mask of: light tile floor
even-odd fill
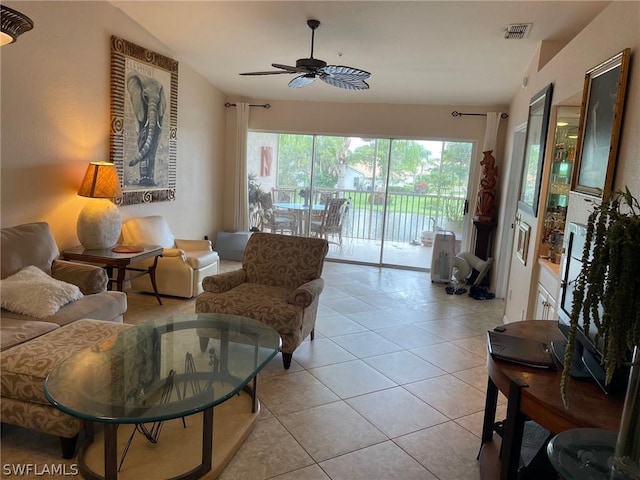
[[[221,480],[244,479],[312,480],[407,479],[475,480],[480,478],[476,458],[479,448],[487,377],[485,365],[485,332],[502,322],[504,303],[500,300],[477,301],[466,295],[446,295],[444,285],[431,283],[428,273],[327,262],[323,274],[326,284],[321,297],[314,342],[307,340],[294,352],[292,366],[288,371],[283,370],[280,355],[261,373],[259,389],[263,412],[257,427],[222,474]],[[504,398],[500,399],[498,416],[504,415]]]
[[[306,340],[294,353],[291,368],[285,372],[279,354],[260,374],[259,394],[262,404],[261,416],[255,428],[221,476],[221,480],[328,480],[376,480],[407,479],[476,480],[480,478],[476,458],[479,448],[487,376],[485,366],[485,332],[502,322],[504,303],[500,300],[477,301],[465,295],[446,295],[444,285],[431,283],[428,273],[326,262],[323,276],[326,285],[321,297],[314,341]],[[54,437],[6,425],[2,429],[2,462],[45,463],[60,462],[58,440]],[[176,312],[194,312],[194,300],[163,297],[163,306],[158,305],[154,296],[129,292],[129,307],[124,319],[128,323],[139,323],[147,319]],[[222,261],[221,271],[237,269],[240,264]],[[497,418],[505,417],[505,399],[501,397]]]

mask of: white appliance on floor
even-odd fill
[[[450,231],[438,231],[435,235],[431,268],[431,281],[435,283],[450,283],[452,278],[453,265],[455,254],[455,245],[456,237],[454,232]]]

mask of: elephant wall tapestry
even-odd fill
[[[174,200],[176,186],[178,62],[172,59],[131,43],[116,36],[111,36],[111,122],[110,133],[111,161],[115,164],[122,183],[123,196],[119,204],[124,205]]]

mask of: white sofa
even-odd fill
[[[158,258],[156,273],[156,280],[158,292],[163,295],[191,298],[203,292],[202,285],[203,277],[218,274],[219,259],[218,254],[212,250],[212,246],[210,240],[192,240],[176,239],[165,219],[161,216],[148,216],[128,219],[122,226],[122,242],[128,244],[161,245],[164,250],[162,257]],[[131,280],[131,286],[133,290],[154,293],[149,276],[145,275]],[[154,260],[150,259],[133,265],[142,268],[147,268]]]

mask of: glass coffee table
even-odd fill
[[[212,469],[214,407],[243,392],[249,395],[253,414],[259,409],[257,397],[257,374],[281,349],[281,340],[277,332],[269,326],[250,318],[221,314],[184,314],[144,323],[122,331],[118,335],[71,356],[50,373],[45,383],[45,395],[52,404],[63,412],[88,421],[88,437],[78,456],[80,472],[88,479],[117,479],[119,467],[125,459],[134,435],[142,435],[153,443],[159,442],[163,421],[181,418],[186,427],[184,417],[202,412],[202,459],[199,465],[173,479],[197,479]],[[85,446],[93,441],[93,422],[104,425],[104,476],[92,470],[84,461]],[[135,428],[122,452],[118,448],[117,431],[120,424],[135,424]],[[207,346],[201,350],[201,338],[210,338]]]

